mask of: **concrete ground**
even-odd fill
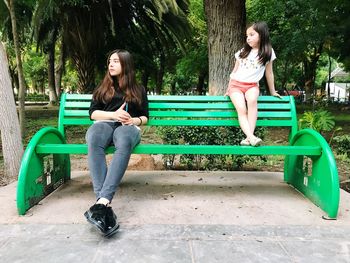
[[[112,205],[119,218],[120,230],[115,236],[109,239],[104,238],[87,223],[82,214],[94,203],[91,181],[87,171],[74,172],[71,181],[60,188],[22,216],[17,215],[15,199],[16,183],[0,188],[0,262],[7,262],[168,262],[210,263],[217,262],[350,262],[350,194],[342,190],[338,220],[326,220],[322,218],[325,213],[284,182],[282,173],[268,172],[200,172],[178,171],[128,171],[124,178]]]

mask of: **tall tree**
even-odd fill
[[[206,95],[206,85],[208,78],[208,61],[207,42],[208,44],[207,35],[207,27],[202,0],[190,0],[190,10],[188,18],[190,23],[192,26],[191,38],[186,43],[186,54],[177,61],[176,68],[176,74],[173,81],[177,82],[181,82],[178,90],[181,94],[190,90],[199,95]],[[172,82],[172,93],[175,94],[176,90]]]
[[[350,56],[347,33],[349,34],[350,18],[348,14],[350,5],[348,0],[311,0],[307,1],[301,0],[288,0],[284,1],[274,0],[247,0],[247,12],[249,20],[264,20],[269,24],[273,47],[276,51],[277,56],[276,65],[276,82],[285,87],[287,83],[297,83],[305,88],[307,97],[311,98],[315,91],[316,70],[318,66],[321,55],[325,52],[338,59],[339,55],[342,60],[346,61]]]
[[[16,179],[19,169],[23,152],[23,147],[21,138],[19,122],[18,120],[15,101],[14,99],[9,70],[8,62],[4,47],[2,43],[0,42],[0,113],[0,127],[1,135],[2,149],[4,160],[5,175],[12,179]]]
[[[204,4],[207,21],[208,33],[208,45],[209,67],[209,93],[212,95],[224,94],[228,84],[229,73],[233,70],[234,57],[234,53],[238,51],[242,46],[244,39],[244,32],[246,24],[246,19],[245,0],[205,0]]]
[[[110,1],[82,0],[51,0],[50,4],[56,8],[49,8],[50,12],[46,12],[47,8],[47,0],[39,0],[37,8],[43,9],[38,13],[45,17],[45,21],[58,21],[62,30],[63,41],[67,48],[67,56],[72,59],[76,67],[78,73],[79,85],[78,89],[82,92],[91,92],[95,86],[95,74],[96,66],[100,65],[100,58],[105,56],[106,52],[117,47],[122,48],[128,48],[127,44],[131,42],[139,42],[143,49],[150,50],[144,46],[152,46],[153,53],[161,54],[165,48],[158,44],[170,39],[180,44],[180,37],[186,28],[186,19],[184,12],[188,5],[188,0],[138,0],[126,1],[122,0]],[[152,32],[148,38],[153,37],[157,41],[148,41],[142,42],[143,38],[138,37]],[[38,24],[41,27],[53,25],[52,23]],[[43,21],[39,16],[37,21]]]
[[[26,90],[23,70],[21,54],[20,49],[20,45],[17,28],[17,24],[14,0],[4,0],[5,3],[9,11],[11,19],[12,31],[13,39],[15,48],[17,68],[18,75],[19,81],[19,89],[18,93],[19,109],[19,113],[20,129],[22,136],[24,135],[25,127],[25,92]]]
[[[34,38],[36,42],[38,48],[46,54],[47,58],[47,73],[49,96],[49,104],[53,105],[58,102],[59,92],[57,92],[57,88],[61,86],[58,80],[61,81],[61,75],[62,71],[58,71],[59,74],[55,74],[55,51],[56,43],[58,39],[61,35],[62,26],[60,22],[60,15],[58,3],[55,1],[50,1],[48,5],[47,1],[39,0],[36,5],[32,21]],[[60,56],[59,66],[64,59],[64,56]]]

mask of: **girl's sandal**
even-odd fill
[[[263,141],[259,138],[257,137],[253,137],[249,139],[251,147],[252,146],[259,146],[262,142]]]
[[[240,145],[245,146],[249,146],[250,144],[250,142],[248,138],[244,139],[240,142]]]

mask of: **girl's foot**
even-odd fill
[[[263,141],[259,138],[254,136],[250,138],[249,141],[251,146],[259,146],[262,142]]]
[[[244,139],[240,142],[240,145],[245,146],[249,146],[250,144],[250,142],[248,138]]]

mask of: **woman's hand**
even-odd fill
[[[134,118],[130,117],[130,118],[124,121],[122,121],[122,124],[125,125],[134,125]]]
[[[131,118],[130,114],[126,111],[125,112],[124,108],[126,105],[125,101],[120,107],[119,109],[114,112],[113,113],[113,119],[120,122],[124,124],[125,123],[129,123],[129,122]]]

